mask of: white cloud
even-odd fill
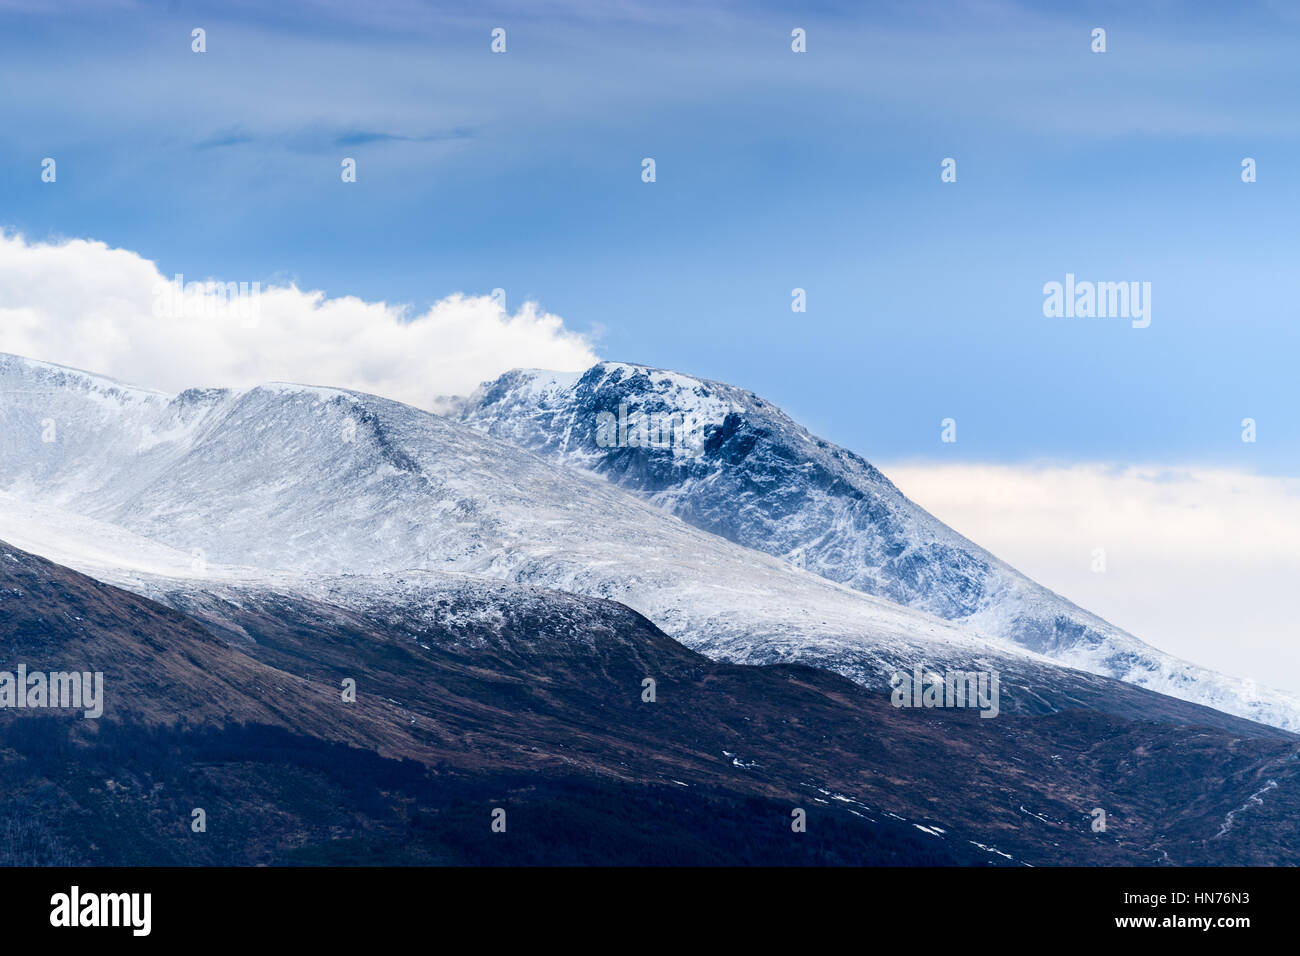
[[[210,315],[170,308],[168,290],[174,278],[161,275],[154,263],[130,251],[79,239],[60,244],[28,243],[23,237],[0,234],[0,350],[106,374],[134,383],[172,392],[195,386],[247,386],[273,380],[340,386],[371,392],[426,408],[435,408],[437,396],[467,393],[480,382],[519,365],[569,371],[585,369],[599,360],[588,340],[564,327],[563,320],[528,301],[509,315],[488,296],[451,295],[418,315],[398,306],[284,286],[262,287],[251,309],[241,310],[242,302],[227,305],[213,292],[189,302],[208,308]],[[207,276],[185,276],[185,282],[208,280]],[[244,277],[250,290],[256,277]]]
[[[904,493],[951,526],[1039,582],[1159,648],[1213,668],[1300,694],[1300,629],[1296,625],[1300,571],[1300,480],[1252,474],[1239,470],[1187,467],[1030,466],[901,464],[882,468]],[[1105,549],[1106,571],[1093,572],[1094,549]]]

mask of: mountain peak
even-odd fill
[[[483,386],[459,412],[460,419],[478,430],[601,477],[694,526],[745,547],[770,554],[844,586],[952,621],[1072,666],[1268,722],[1300,727],[1286,712],[1291,703],[1263,704],[1248,684],[1172,658],[1027,578],[911,502],[877,469],[859,455],[814,436],[774,405],[742,388],[631,363],[604,362],[592,367],[568,388],[538,390],[511,373]],[[634,440],[633,414],[679,423],[699,454],[681,454],[674,442]],[[606,415],[618,415],[617,437],[610,441],[609,420]]]
[[[514,371],[481,389],[455,420],[348,389],[273,383],[246,390],[190,390],[169,401],[156,393],[126,393],[103,377],[12,359],[0,362],[5,429],[0,430],[0,490],[15,498],[95,519],[206,562],[272,571],[381,574],[416,569],[476,574],[619,601],[643,614],[676,639],[716,659],[761,663],[793,661],[825,667],[870,685],[901,664],[938,660],[970,669],[1080,668],[1280,727],[1300,727],[1300,702],[1164,655],[1026,578],[913,505],[866,460],[811,435],[776,407],[742,389],[644,366],[605,362],[577,375]],[[630,442],[633,417],[665,416],[698,446]],[[617,441],[600,441],[598,429],[618,420]]]

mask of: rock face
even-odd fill
[[[1295,698],[1173,658],[1044,588],[958,534],[906,498],[878,469],[856,454],[817,438],[772,404],[741,388],[649,367],[606,362],[577,375],[518,369],[484,385],[457,408],[457,416],[472,427],[560,462],[599,475],[693,525],[741,545],[774,555],[847,587],[941,617],[1067,664],[1272,724],[1298,729]],[[619,424],[610,443],[610,419]],[[666,441],[662,424],[674,423]]]

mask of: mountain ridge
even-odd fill
[[[483,385],[457,406],[457,417],[476,429],[603,478],[711,533],[787,560],[838,583],[967,625],[979,632],[1010,641],[1068,665],[1111,676],[1177,696],[1208,702],[1194,685],[1215,673],[1206,668],[1177,660],[1035,582],[918,507],[864,457],[813,435],[774,405],[745,388],[633,363],[601,362],[575,378],[534,370],[513,370]],[[1216,706],[1274,721],[1289,719],[1261,702],[1254,682],[1226,677],[1232,687],[1211,691]],[[636,417],[682,422],[685,441],[649,442],[624,423]],[[618,442],[601,433],[602,416],[618,416]]]
[[[124,395],[89,374],[70,389],[66,370],[0,357],[0,412],[8,426],[0,434],[0,534],[17,520],[34,548],[75,515],[189,556],[198,568],[225,565],[321,575],[426,570],[461,572],[615,600],[644,615],[689,647],[716,659],[745,663],[804,662],[874,686],[915,664],[971,670],[1006,669],[1028,685],[1066,679],[1050,670],[1061,665],[1039,652],[827,579],[688,523],[626,489],[450,419],[364,393],[326,387],[274,384],[239,390],[191,389],[169,400],[156,393]],[[1206,670],[1191,672],[1200,702],[1286,728],[1300,728],[1300,702],[1266,689],[1254,709],[1235,706],[1233,682]],[[69,558],[85,571],[112,565],[124,550],[105,532],[94,553]],[[1156,666],[1186,678],[1187,666],[1166,656],[1154,658]],[[42,441],[43,421],[56,422],[56,440]],[[50,508],[41,521],[22,510]]]

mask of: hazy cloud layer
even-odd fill
[[[1036,580],[1157,647],[1214,668],[1299,693],[1295,583],[1300,577],[1300,480],[1259,475],[1233,469],[1133,467],[1120,469],[1097,464],[1047,466],[898,464],[883,469],[903,492],[949,525]],[[1105,571],[1093,571],[1096,549],[1104,549]]]

